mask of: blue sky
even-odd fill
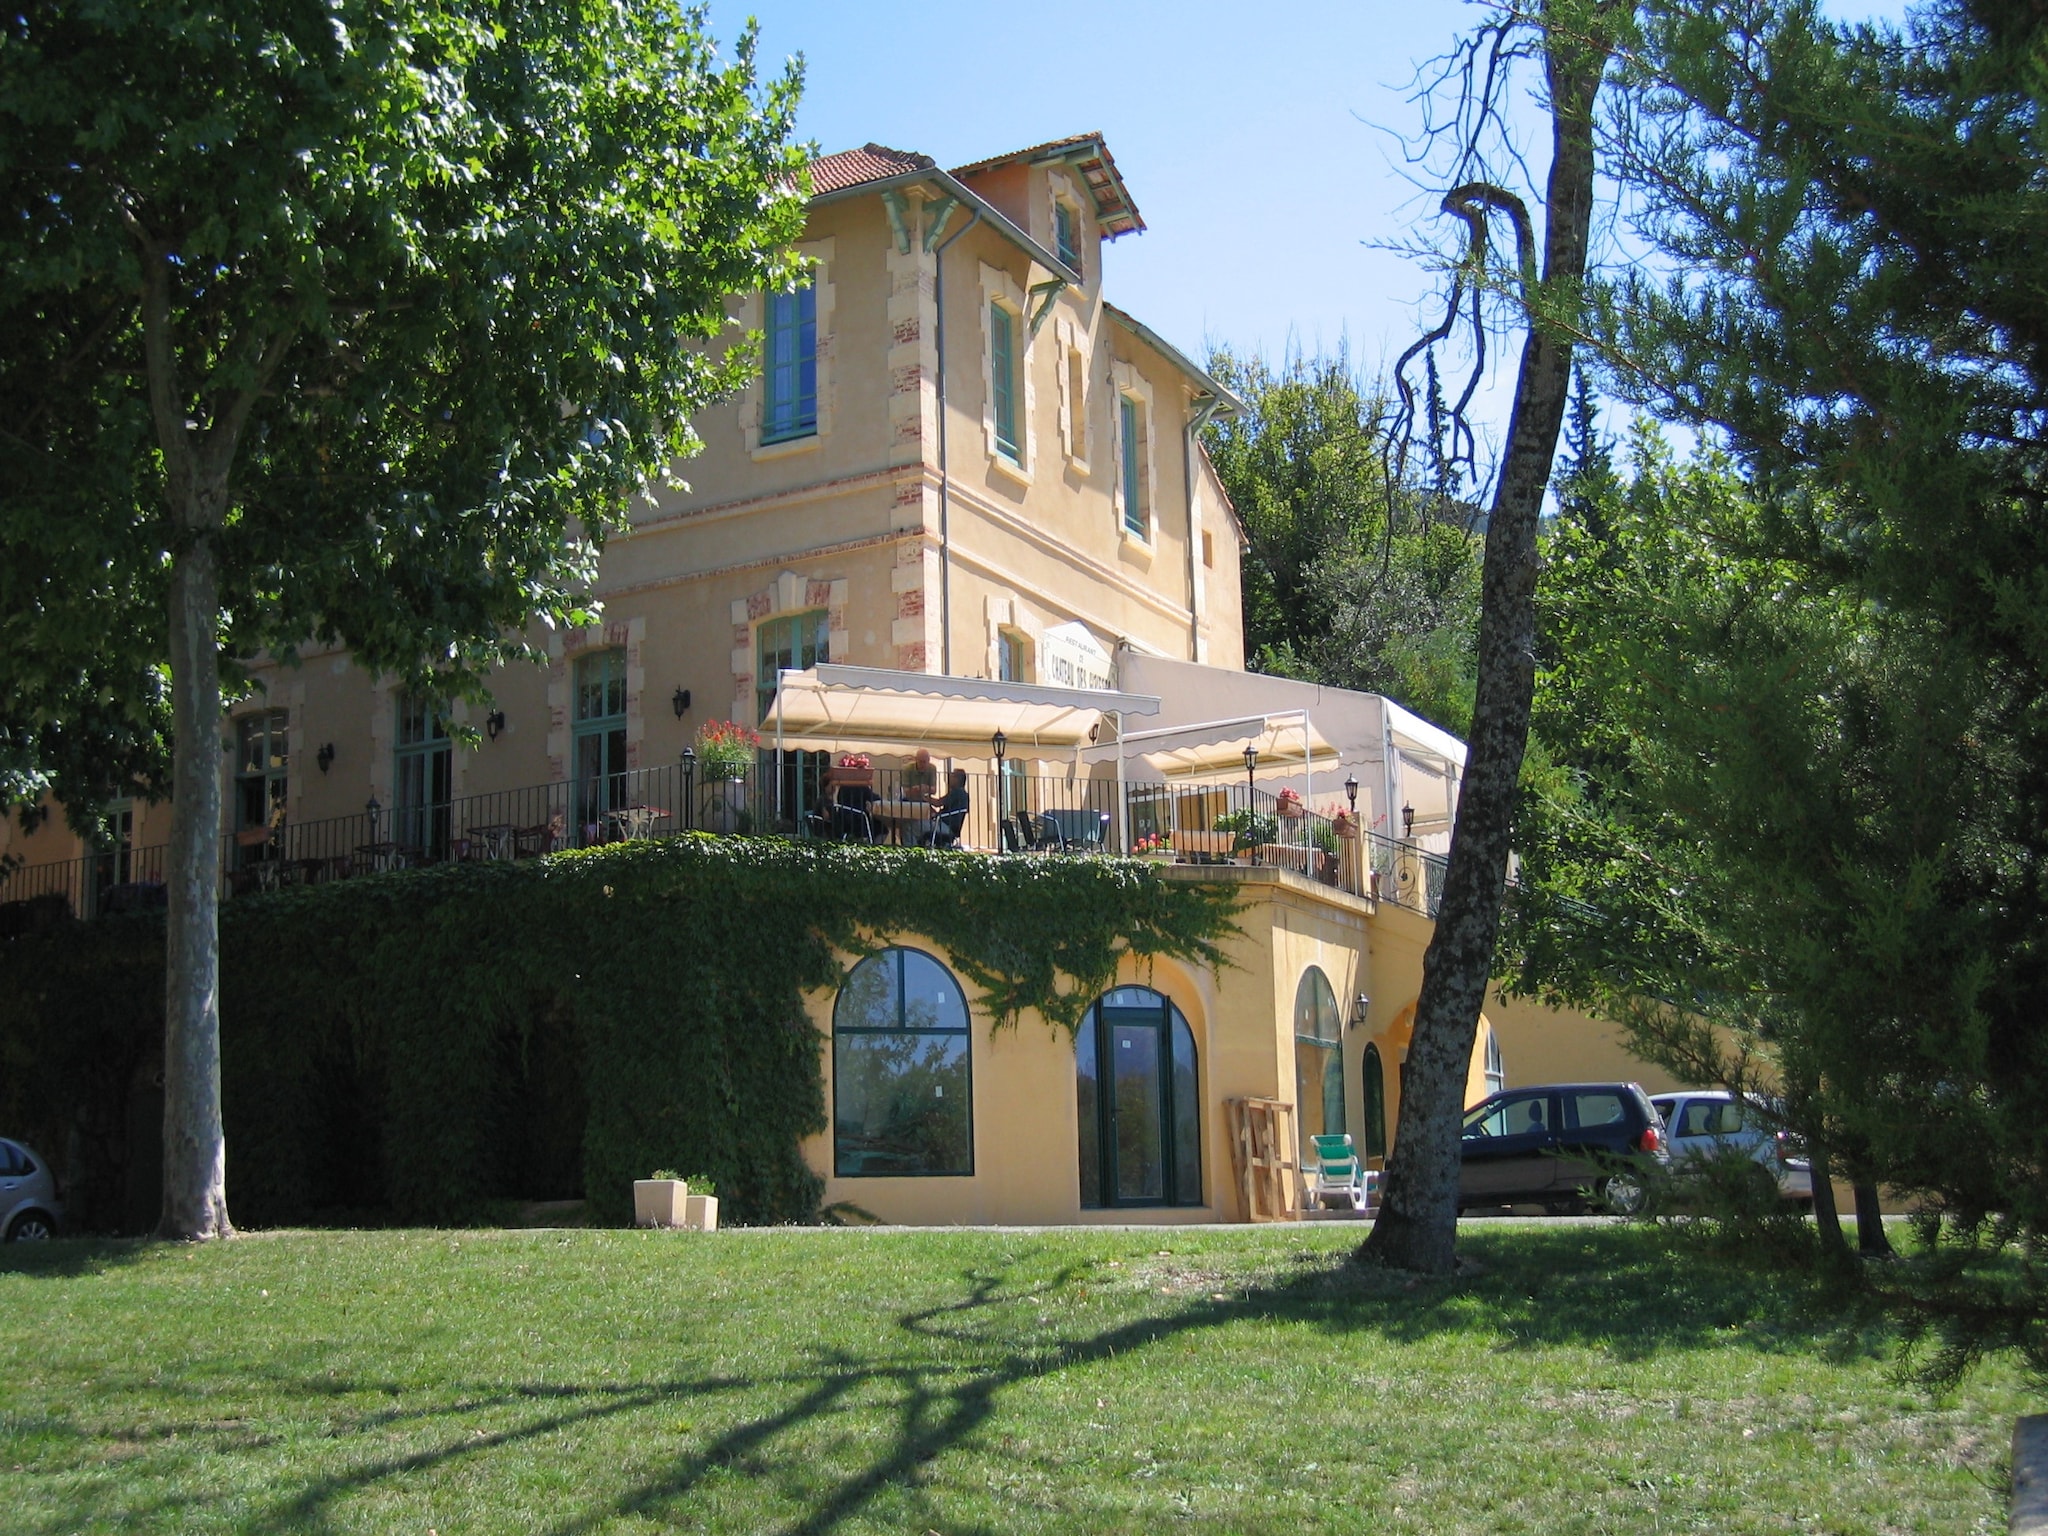
[[[1383,248],[1431,217],[1436,198],[1403,177],[1398,138],[1420,121],[1407,93],[1416,63],[1437,56],[1479,12],[1454,0],[1280,0],[1276,3],[1041,3],[1023,7],[899,0],[758,0],[765,60],[803,53],[808,75],[800,131],[829,152],[872,141],[927,153],[949,166],[1084,130],[1102,131],[1150,228],[1107,247],[1104,276],[1109,297],[1198,358],[1210,341],[1276,354],[1292,343],[1311,351],[1345,342],[1369,373],[1411,338],[1431,279],[1410,260]],[[1898,15],[1900,0],[1835,0],[1835,15]],[[729,38],[748,10],[719,3],[712,24]]]

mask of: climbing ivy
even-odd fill
[[[310,1220],[325,1212],[386,1211],[410,1221],[465,1220],[493,1195],[587,1193],[600,1216],[626,1218],[632,1181],[659,1166],[696,1167],[719,1182],[731,1220],[758,1222],[811,1219],[820,1193],[799,1142],[826,1127],[820,1038],[803,1009],[805,992],[837,987],[850,960],[906,935],[944,949],[999,1029],[1031,1013],[1070,1032],[1128,954],[1218,965],[1234,905],[1228,888],[1162,879],[1142,863],[1105,859],[989,858],[772,840],[683,836],[510,863],[458,864],[240,898],[222,908],[223,1067],[233,1211],[242,1222]],[[161,927],[139,917],[23,937],[0,946],[0,1118],[54,1149],[80,1142],[79,1126],[100,1127],[81,1196],[111,1226],[115,1184],[138,1159],[111,1128],[136,1117],[110,1101],[145,1077],[161,1024]]]

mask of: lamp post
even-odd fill
[[[1004,776],[1004,764],[1007,748],[1007,735],[998,727],[991,737],[991,750],[995,769],[997,810],[999,822],[1007,814],[1006,791]]]
[[[365,810],[369,825],[368,843],[374,844],[378,842],[378,825],[381,808],[380,802],[372,795],[366,803]]]
[[[679,755],[683,778],[684,822],[687,829],[695,830],[695,806],[694,783],[696,763],[696,755],[692,747],[686,746]]]
[[[1255,772],[1258,756],[1256,746],[1248,743],[1243,753],[1247,774],[1248,789],[1245,824],[1245,832],[1251,851],[1251,863],[1255,866],[1260,863],[1259,845],[1256,835],[1255,782]]]

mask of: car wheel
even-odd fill
[[[1641,1179],[1632,1173],[1622,1172],[1611,1175],[1601,1183],[1596,1192],[1596,1201],[1615,1215],[1630,1216],[1640,1214],[1647,1202],[1647,1191]]]
[[[55,1236],[54,1224],[49,1216],[40,1211],[30,1210],[19,1215],[9,1227],[6,1236],[7,1242],[46,1241]]]

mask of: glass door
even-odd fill
[[[1164,1085],[1165,1033],[1162,1009],[1102,1008],[1102,1021],[1109,1057],[1111,1171],[1114,1181],[1114,1202],[1121,1204],[1157,1203],[1165,1198],[1166,1162]]]

